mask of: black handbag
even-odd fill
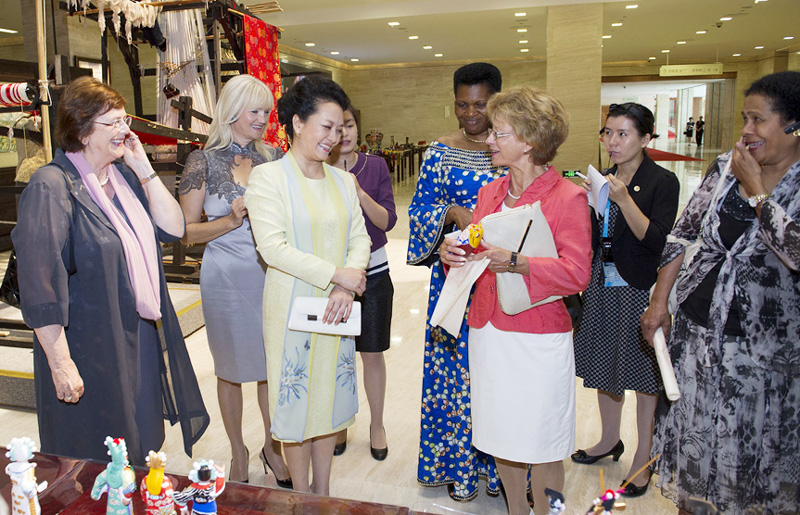
[[[565,304],[572,321],[572,326],[575,331],[579,326],[582,318],[583,306],[582,299],[580,294],[574,294],[562,298]]]
[[[19,307],[20,303],[20,299],[17,272],[17,259],[15,250],[13,248],[10,254],[8,263],[3,281],[0,287],[0,300],[13,307]]]

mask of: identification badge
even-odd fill
[[[615,264],[613,263],[603,263],[604,283],[604,287],[613,287],[628,286],[628,284],[620,275]]]

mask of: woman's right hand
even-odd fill
[[[68,359],[61,363],[55,364],[51,364],[51,373],[56,392],[58,399],[68,403],[77,403],[84,394],[84,384],[76,365],[72,359]]]
[[[456,240],[449,238],[445,238],[439,249],[439,255],[443,264],[450,267],[463,267],[466,261],[466,252],[458,246]]]
[[[247,209],[245,205],[244,197],[241,196],[233,200],[232,205],[232,210],[229,216],[232,222],[236,228],[240,227],[243,223],[244,216],[247,216]]]
[[[337,267],[332,280],[333,283],[359,295],[364,293],[366,285],[366,275],[365,271],[352,268],[341,268]]]
[[[462,230],[470,224],[472,220],[472,211],[461,206],[454,205],[449,208],[445,218],[445,224],[455,223],[460,230]]]
[[[672,321],[672,318],[667,308],[667,304],[652,301],[641,317],[640,321],[642,333],[646,341],[652,346],[654,334],[659,327],[662,328],[665,337],[668,337]]]

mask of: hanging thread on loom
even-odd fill
[[[28,84],[24,82],[20,83],[4,84],[0,85],[0,107],[14,107],[32,105],[32,100],[28,93]]]

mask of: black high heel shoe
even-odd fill
[[[242,483],[249,483],[249,473],[245,480],[237,481],[229,478],[230,481]],[[245,445],[246,457],[246,464],[250,465],[249,464],[249,450]],[[231,461],[230,469],[232,472],[233,466],[233,458]],[[246,470],[247,472],[247,467]]]
[[[624,451],[624,444],[620,439],[615,446],[607,453],[600,455],[588,455],[585,450],[581,449],[571,455],[571,461],[581,464],[592,464],[605,457],[612,456],[614,461],[618,461],[621,455]]]
[[[259,455],[264,467],[264,471],[268,476],[268,470],[272,470],[273,474],[276,478],[277,485],[283,488],[288,489],[293,489],[293,485],[291,477],[282,480],[278,478],[268,461],[265,453],[265,449],[263,447]]]
[[[642,486],[637,486],[631,482],[626,485],[621,495],[629,498],[638,497],[644,495],[648,489],[652,475],[651,471],[648,476],[648,480],[646,484]],[[621,486],[626,483],[624,480],[621,484]]]
[[[373,447],[370,440],[370,451],[373,458],[378,461],[382,461],[385,460],[388,454],[388,444],[386,448],[378,449]],[[385,428],[384,430],[384,437],[385,435]]]

